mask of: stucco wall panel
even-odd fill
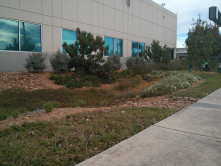
[[[58,18],[53,17],[53,26],[61,27],[61,20],[62,19]]]
[[[140,1],[140,11],[139,9],[140,15],[139,13],[140,17],[141,18],[145,20],[146,20],[146,12],[148,12],[146,8],[146,3],[142,1]]]
[[[115,11],[115,25],[114,23],[115,27],[115,30],[118,31],[123,32],[124,30],[124,13],[120,11],[116,10]]]
[[[52,17],[48,16],[43,16],[43,24],[50,25],[52,25]]]
[[[111,29],[111,30],[115,30],[115,24],[114,15],[115,17],[114,9],[108,6],[104,6],[104,28]]]
[[[52,9],[53,5],[52,0],[43,0],[42,3],[42,11],[43,13],[42,14],[50,16],[53,16],[52,12],[54,11]]]
[[[133,33],[131,34],[139,36],[139,18],[133,16]]]
[[[139,34],[140,36],[145,38],[146,36],[146,21],[142,19],[140,19],[140,26],[139,24],[140,29],[139,31],[141,33]]]
[[[42,15],[28,12],[24,11],[20,11],[19,16],[19,20],[22,21],[30,22],[40,24],[42,24]]]
[[[104,4],[110,7],[114,8],[114,0],[104,0]]]
[[[80,30],[84,31],[91,32],[91,25],[86,24],[78,23],[78,28],[79,26]]]
[[[52,49],[53,51],[52,46],[53,42],[52,40],[53,38],[52,39],[53,35],[52,37],[53,32],[52,34],[53,30],[52,32],[53,27],[51,26],[43,25],[42,28],[42,52],[46,52],[51,53],[53,52]]]
[[[78,21],[82,23],[89,24],[91,24],[91,1],[85,0],[79,0],[78,3]]]
[[[115,0],[115,9],[122,11],[124,11],[124,4],[125,0]]]
[[[140,7],[140,1],[135,0],[131,0],[131,5],[132,3],[131,7],[133,10],[133,15],[137,17],[139,17],[140,11],[139,13]]]
[[[158,20],[158,9],[155,8],[155,7],[151,9],[153,9],[153,14],[152,18],[153,18],[152,22],[155,24],[159,23],[158,22],[157,18]]]
[[[13,9],[0,6],[0,17],[11,19],[13,19],[17,20],[21,19],[20,15],[20,11],[16,9]]]
[[[20,0],[20,9],[23,10],[32,12],[42,14],[42,10],[41,9],[42,5],[41,2],[43,1],[37,0]]]
[[[92,2],[92,10],[93,8],[92,13],[92,25],[97,26],[99,26],[99,16],[98,3],[93,1]]]
[[[97,34],[98,34],[98,27],[94,26],[92,26],[92,33]]]
[[[104,8],[102,4],[99,4],[99,27],[102,27],[103,29],[104,25],[104,20],[103,22],[104,17],[103,16],[104,14],[103,9],[104,11],[103,7]]]
[[[124,33],[128,33],[128,21],[129,23],[128,18],[129,20],[128,14],[124,13]]]
[[[53,52],[56,52],[59,48],[61,51],[62,47],[62,45],[61,47],[62,43],[62,39],[61,28],[57,27],[53,27]]]
[[[53,16],[56,17],[61,18],[61,9],[62,3],[61,5],[61,0],[55,0],[51,1],[53,2],[53,9],[52,7],[53,12]]]
[[[66,29],[75,30],[76,30],[77,26],[78,28],[79,26],[78,22],[75,22],[67,20],[62,20],[62,28]]]
[[[9,0],[1,0],[0,2],[0,6],[3,6],[12,8],[19,9],[19,1]]]
[[[62,18],[65,19],[73,21],[77,21],[78,11],[78,1],[76,0],[63,0],[62,3]]]

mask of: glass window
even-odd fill
[[[14,21],[2,19],[0,19],[0,50],[10,50],[19,51],[19,31],[18,26],[19,28],[19,23],[18,21]]]
[[[41,25],[34,24],[22,22],[20,22],[20,50],[23,51],[36,51],[41,52]]]
[[[138,42],[133,42],[132,40],[132,57],[134,57],[138,56]]]
[[[109,46],[108,54],[104,56],[109,56],[113,54],[113,50],[114,48],[113,43],[114,45],[114,39],[109,37],[104,37],[104,41],[105,41],[104,47],[106,47],[108,44]]]
[[[74,31],[62,29],[62,45],[65,41],[68,45],[72,44],[75,44],[76,38],[76,31]],[[64,52],[65,52],[64,48],[63,51]]]
[[[119,55],[121,58],[123,55],[123,50],[122,52],[123,46],[123,40],[119,39],[116,39],[115,37],[114,42],[114,53],[115,55]]]
[[[140,57],[144,56],[145,52],[145,44],[143,43],[139,43],[139,57]]]

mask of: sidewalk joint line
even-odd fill
[[[194,133],[180,130],[174,129],[169,128],[160,126],[152,125],[153,126],[166,129],[176,131],[185,133],[192,134],[196,135],[210,138],[215,139],[221,140],[221,138],[213,137],[205,135]]]

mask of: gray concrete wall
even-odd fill
[[[25,59],[31,54],[30,52],[26,52],[10,51],[0,51],[0,72],[4,72],[19,71],[26,71],[26,69],[24,67],[24,63],[26,63]],[[47,56],[46,61],[45,61],[48,68],[47,67],[46,71],[51,71],[52,69],[50,65],[49,58],[52,54],[47,54]]]

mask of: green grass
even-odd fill
[[[94,106],[96,107],[100,107],[101,103],[101,101],[106,100],[107,100],[111,103],[116,100],[112,92],[104,90],[99,90],[91,88],[90,90],[80,90],[76,91],[68,89],[45,90],[39,90],[31,92],[15,89],[17,90],[8,90],[1,92],[0,93],[0,115],[5,114],[9,116],[13,114],[13,112],[16,112],[22,108],[24,109],[24,108],[28,111],[33,111],[37,109],[42,109],[44,104],[48,102],[53,101],[55,105],[59,102],[60,103],[57,107],[63,108],[67,107],[71,107],[76,103],[79,101],[83,101],[85,102],[79,106],[90,107]],[[1,121],[1,116],[0,119]]]
[[[199,74],[199,76],[206,80],[205,81],[205,82],[196,87],[190,88],[184,91],[179,92],[175,93],[175,96],[182,96],[198,98],[202,98],[213,92],[218,89],[221,88],[221,74],[208,74],[204,73],[206,74]]]
[[[13,126],[3,131],[0,131],[0,165],[73,165],[83,161],[103,151],[128,138],[134,135],[161,120],[175,113],[177,111],[160,108],[119,108],[119,109],[108,111],[99,111],[72,115],[68,115],[66,119],[53,121],[54,122],[25,123],[20,126]]]

